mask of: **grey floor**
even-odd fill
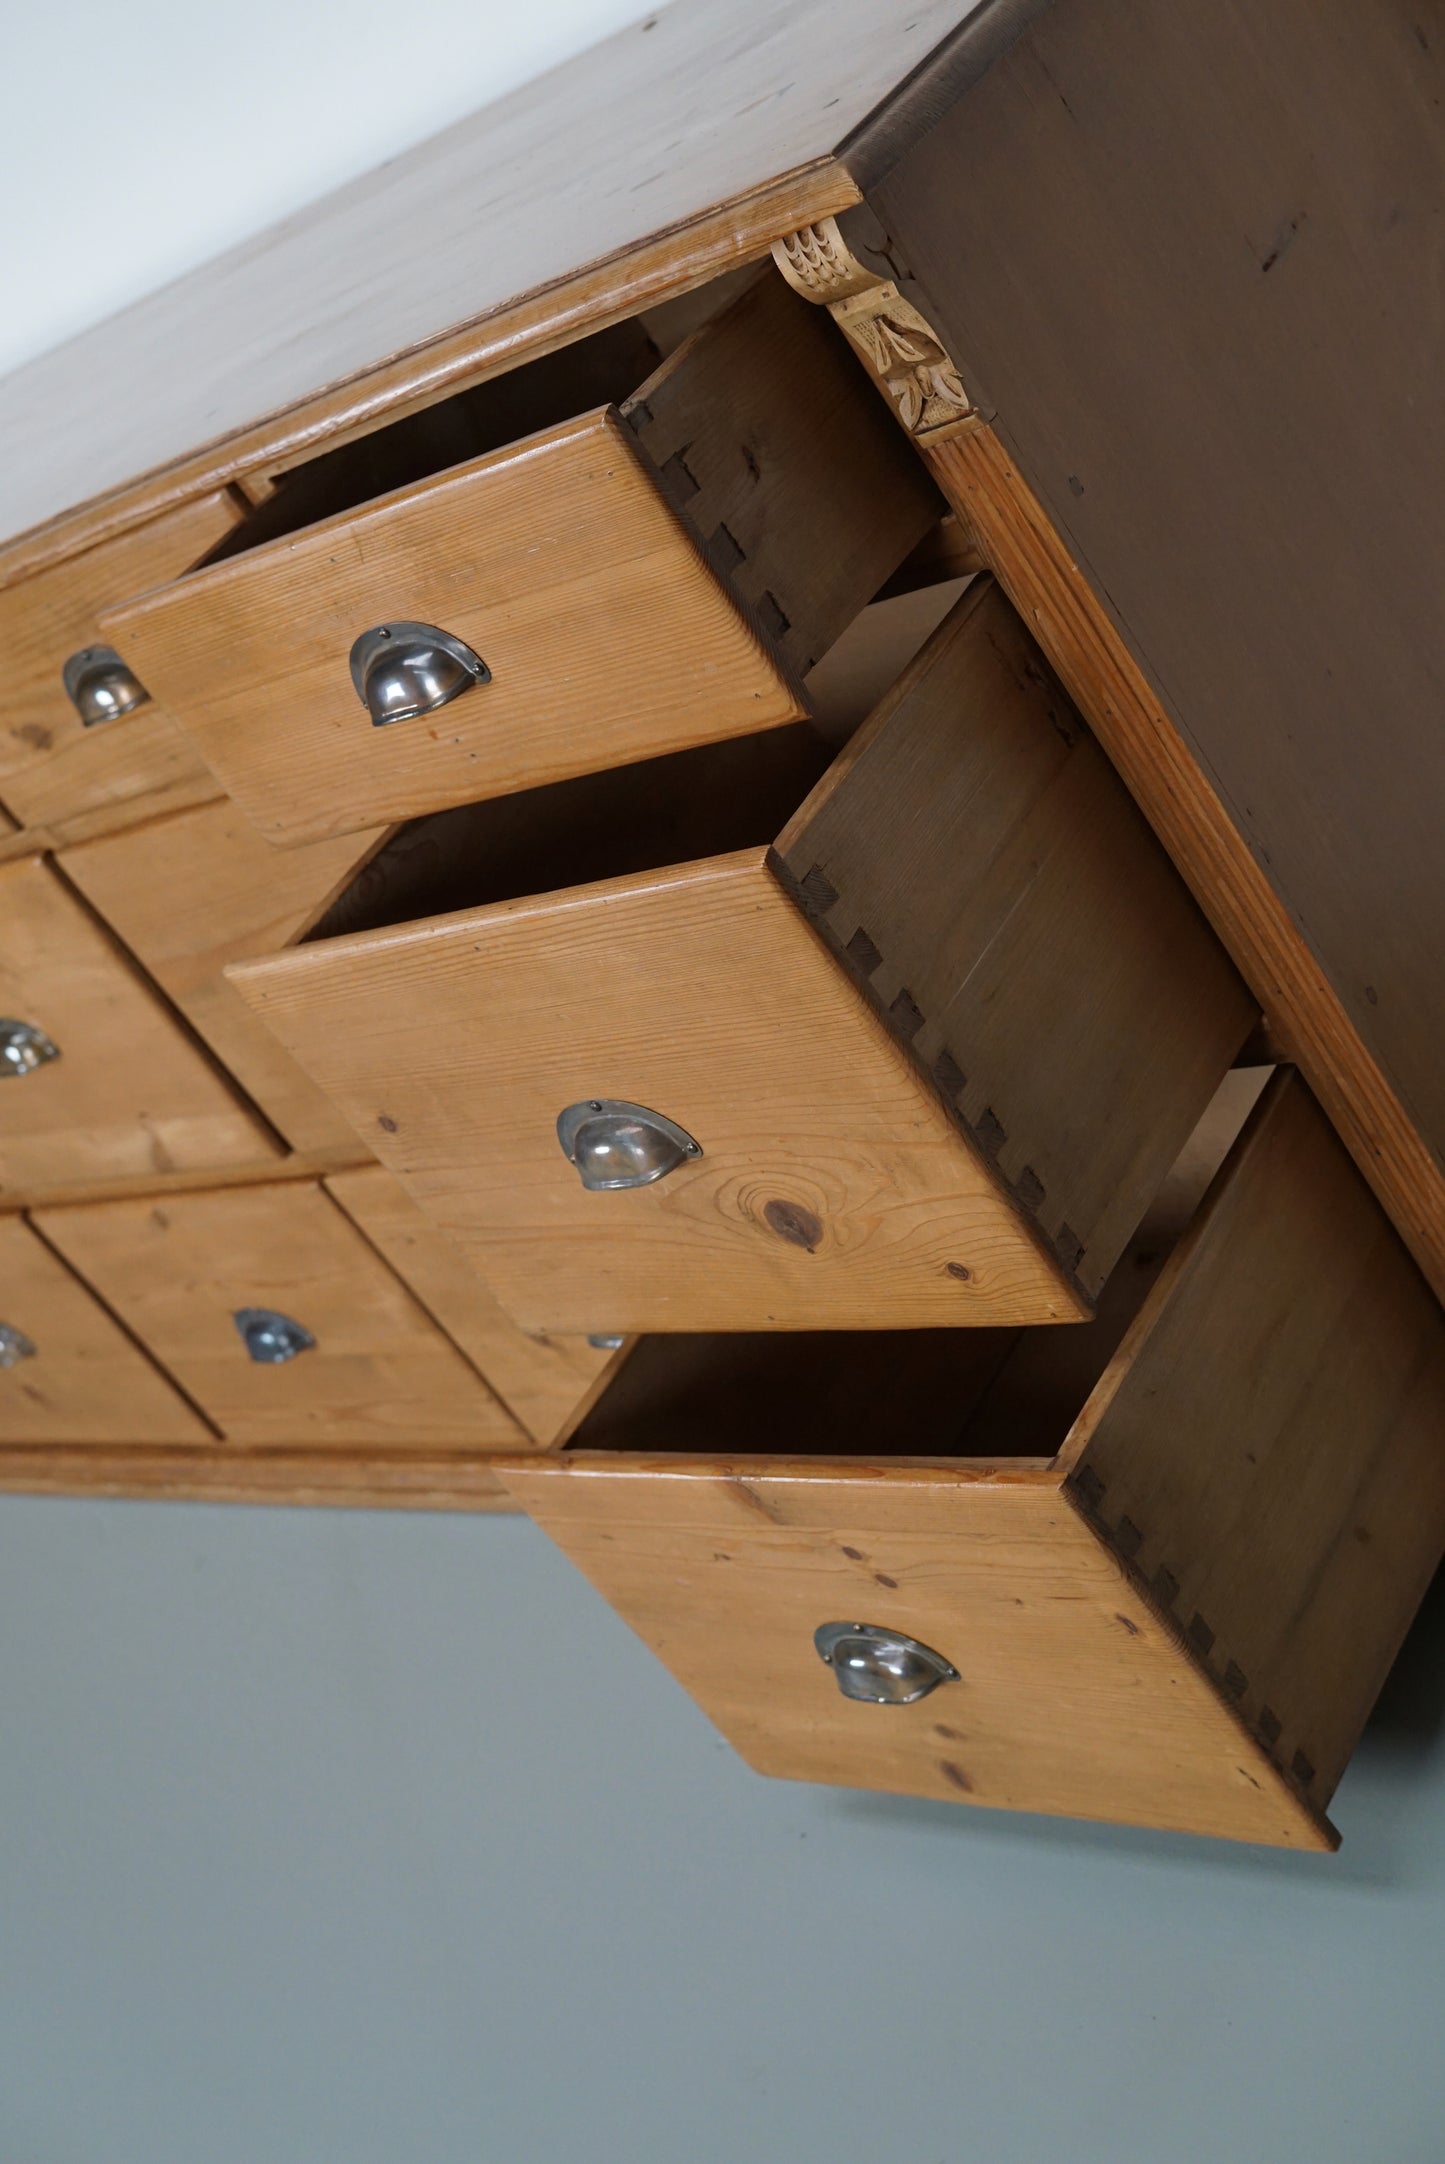
[[[1445,1599],[1433,1598],[1335,1806],[1346,1844],[1338,1859],[1297,1857],[765,1783],[743,1769],[663,1672],[525,1521],[0,1501],[0,2164],[835,2164],[1438,2164],[1445,2155],[1445,1810]]]

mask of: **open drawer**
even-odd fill
[[[440,1226],[457,1238],[523,1326],[564,1333],[1039,1323],[1084,1316],[1252,1024],[1253,1004],[1152,834],[996,586],[972,585],[835,762],[806,727],[681,754],[418,823],[389,842],[294,951],[232,968],[231,980]]]
[[[209,1443],[210,1430],[137,1344],[22,1216],[0,1216],[0,1446],[138,1443],[167,1447]]]
[[[0,870],[0,1192],[24,1198],[119,1179],[263,1164],[279,1155],[276,1140],[137,971],[130,959],[50,863],[22,857]]]
[[[55,1208],[33,1213],[43,1236],[88,1281],[229,1442],[280,1447],[463,1448],[481,1450],[525,1446],[527,1438],[479,1374],[334,1201],[314,1182],[296,1181]]]
[[[766,275],[662,362],[638,325],[623,325],[414,416],[292,475],[210,567],[108,613],[107,633],[142,679],[181,719],[227,789],[271,840],[294,844],[790,722],[808,711],[798,681],[940,515],[941,499],[829,323]]]
[[[1445,1543],[1445,1318],[1303,1084],[1276,1073],[1182,1237],[1175,1233],[1219,1144],[1206,1126],[1120,1266],[1095,1323],[1069,1330],[643,1343],[558,1458],[503,1468],[514,1493],[760,1771],[794,1778],[1303,1846],[1331,1845],[1326,1806]]]
[[[101,648],[100,612],[131,594],[180,575],[224,539],[242,518],[239,500],[225,490],[170,511],[143,526],[0,590],[0,648],[6,656],[4,693],[0,703],[0,798],[22,827],[42,830],[58,841],[95,833],[157,811],[216,796],[219,787],[191,741],[149,694],[149,687],[115,672]]]

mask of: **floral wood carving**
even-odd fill
[[[854,256],[831,216],[786,236],[773,245],[773,257],[787,282],[807,300],[827,307],[912,437],[930,443],[977,425],[978,417],[944,344],[918,310],[900,294],[895,284],[872,271]]]

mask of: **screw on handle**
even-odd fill
[[[466,692],[491,680],[490,670],[478,654],[462,640],[436,626],[415,622],[399,622],[371,627],[354,640],[348,664],[353,685],[375,728],[386,726],[438,710]]]
[[[0,1370],[9,1370],[22,1361],[36,1356],[37,1349],[34,1343],[22,1332],[11,1325],[0,1323]]]
[[[65,691],[85,727],[92,727],[120,718],[148,702],[150,695],[116,650],[106,645],[83,648],[67,657],[62,673]]]
[[[60,1049],[38,1025],[17,1019],[0,1019],[0,1078],[19,1078],[60,1057]]]
[[[578,1171],[583,1187],[593,1191],[636,1189],[663,1178],[684,1162],[702,1156],[702,1146],[684,1129],[664,1115],[627,1101],[590,1099],[567,1106],[557,1119],[557,1135],[563,1153]]]
[[[306,1350],[314,1348],[317,1341],[303,1325],[277,1311],[261,1308],[243,1308],[234,1312],[233,1319],[251,1360],[257,1364],[278,1365],[287,1363]]]
[[[822,1625],[814,1632],[814,1644],[821,1660],[832,1669],[841,1694],[850,1699],[874,1704],[907,1705],[926,1697],[944,1681],[960,1680],[958,1670],[942,1655],[917,1640],[881,1626],[854,1622],[835,1622]]]

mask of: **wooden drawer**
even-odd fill
[[[460,814],[427,879],[420,837],[379,855],[307,946],[233,971],[233,981],[439,1225],[460,1241],[523,1327],[567,1333],[1037,1323],[1083,1316],[1250,1027],[1253,1005],[1156,842],[996,587],[978,582],[797,811],[823,756],[806,731],[783,732]],[[563,1109],[613,1100],[665,1115],[701,1147],[647,1186],[589,1192],[558,1144]],[[559,870],[592,883],[544,893]]]
[[[808,711],[797,682],[938,517],[941,499],[830,325],[768,276],[681,346],[639,389],[650,352],[630,326],[473,394],[466,428],[446,433],[440,411],[406,457],[373,438],[359,474],[332,459],[329,490],[303,475],[258,512],[249,548],[107,615],[107,635],[185,725],[224,785],[270,839],[290,845],[789,722]],[[408,623],[441,628],[473,648],[491,674],[436,709],[375,727],[351,680],[348,655],[362,630]],[[366,502],[355,491],[420,466],[418,478]],[[496,431],[522,411],[538,432],[512,443]],[[317,522],[275,533],[338,495],[345,505]],[[470,439],[486,454],[456,463]],[[547,391],[526,399],[542,368]]]
[[[21,1216],[0,1216],[0,1446],[119,1442],[178,1445],[209,1442],[209,1430],[146,1355]]]
[[[236,805],[224,799],[69,849],[60,859],[64,873],[115,930],[293,1149],[315,1155],[360,1155],[357,1136],[327,1098],[258,1022],[221,972],[228,961],[285,948],[308,930],[342,886],[355,876],[382,838],[375,834],[350,836],[282,852],[270,846]]]
[[[0,799],[21,824],[62,840],[96,832],[150,812],[216,796],[219,787],[192,742],[152,698],[129,713],[86,727],[67,693],[62,672],[70,656],[101,641],[99,612],[134,593],[178,576],[224,538],[240,520],[241,504],[224,490],[175,511],[0,592],[0,649],[6,654],[5,689],[0,705]]]
[[[1201,1209],[1160,1270],[1179,1189],[1120,1268],[1098,1321],[1081,1329],[782,1341],[688,1340],[642,1345],[561,1457],[503,1468],[513,1491],[761,1772],[1020,1809],[1120,1820],[1291,1846],[1333,1845],[1324,1811],[1445,1541],[1445,1319],[1302,1083],[1280,1071]],[[847,1699],[815,1650],[814,1631],[837,1622],[920,1640],[958,1673],[910,1704]],[[859,1645],[864,1689],[891,1659]]]
[[[36,1223],[231,1442],[285,1446],[447,1446],[492,1449],[526,1439],[486,1383],[318,1184],[296,1182],[59,1208],[36,1213]],[[274,1364],[249,1349],[237,1317],[248,1311],[271,1311],[315,1341]]]
[[[512,1321],[458,1247],[433,1225],[390,1172],[378,1164],[328,1176],[324,1184],[330,1194],[480,1371],[519,1424],[541,1447],[556,1445],[569,1436],[626,1355],[623,1345],[594,1344],[584,1337],[555,1337],[523,1331]]]
[[[276,1157],[275,1141],[154,994],[105,929],[49,863],[28,857],[0,867],[0,1012],[9,1028],[38,1033],[33,1058],[51,1046],[59,1053],[27,1068],[13,1065],[0,1083],[0,1192],[27,1197],[119,1178],[255,1164]]]

